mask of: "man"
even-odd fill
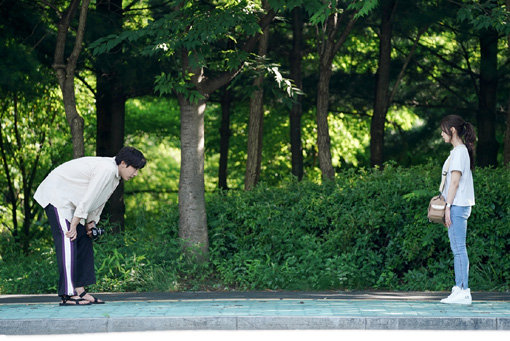
[[[121,180],[128,181],[137,175],[139,170],[145,166],[146,160],[142,153],[133,147],[123,147],[115,157],[83,157],[69,161],[59,166],[50,173],[39,186],[33,198],[44,208],[50,223],[54,240],[59,270],[58,294],[62,299],[61,305],[79,305],[100,304],[104,303],[86,292],[85,286],[96,283],[94,266],[93,251],[91,235],[92,229],[96,227],[105,204],[118,185]]]

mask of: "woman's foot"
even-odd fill
[[[449,297],[446,298],[441,300],[441,303],[451,304],[455,304],[468,305],[472,304],[472,299],[470,291],[470,289],[461,289],[460,287],[456,286],[452,288],[452,292]]]

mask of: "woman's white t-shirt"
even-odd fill
[[[451,183],[451,175],[452,171],[460,171],[461,176],[458,188],[452,204],[458,206],[475,206],[474,189],[472,173],[470,167],[470,159],[467,147],[463,144],[461,144],[452,149],[449,157],[445,162],[443,166],[443,172],[447,171],[447,174],[444,188],[442,194],[444,198],[447,198],[449,187]],[[450,159],[449,169],[446,169],[448,161]]]

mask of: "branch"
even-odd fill
[[[478,98],[480,98],[480,92],[477,83],[477,78],[473,77],[475,76],[475,74],[472,70],[471,65],[469,60],[469,56],[467,51],[463,43],[461,42],[459,42],[463,52],[463,56],[466,61],[470,77],[473,83],[474,88],[476,92]]]
[[[457,97],[463,102],[470,106],[471,104],[470,102],[466,100],[466,96],[463,95],[456,92],[447,85],[439,78],[433,75],[433,72],[430,72],[430,68],[428,68],[422,65],[418,62],[415,63],[421,68],[431,77],[436,81],[448,91],[452,93],[453,95]]]
[[[96,93],[95,91],[89,83],[82,77],[78,74],[74,76],[81,81],[89,90],[94,95],[92,96],[96,97]]]
[[[236,77],[242,69],[243,65],[240,65],[236,70],[224,72],[217,77],[213,79],[206,79],[198,85],[199,90],[203,93],[209,94],[229,83],[232,79]],[[262,34],[256,34],[251,37],[247,41],[242,48],[243,51],[248,52],[252,52],[256,46],[256,44],[261,35]],[[276,15],[276,12],[271,9],[259,22],[259,26],[261,27],[262,31],[270,24]]]
[[[246,52],[250,52],[253,51],[261,35],[260,33],[256,34],[249,38],[249,39],[245,44],[242,49],[242,50]],[[259,25],[262,31],[271,23],[276,15],[275,11],[271,9],[264,17],[260,20]]]
[[[171,1],[166,1],[161,3],[157,5],[147,7],[131,8],[133,7],[139,2],[141,2],[138,0],[133,0],[133,1],[122,9],[122,12],[125,13],[133,11],[152,10],[165,7],[165,6],[170,4],[173,2]]]
[[[89,6],[90,0],[83,0],[80,13],[79,20],[79,24],[75,40],[75,44],[72,52],[69,58],[67,66],[67,70],[68,74],[74,73],[79,55],[82,48],[86,22],[88,8]]]
[[[346,26],[338,40],[334,45],[333,50],[333,55],[335,55],[340,48],[344,43],[349,35],[353,27],[357,20],[356,18],[355,20],[355,14],[357,13],[352,13],[349,17],[348,19],[349,21]]]
[[[473,72],[470,70],[466,70],[461,67],[456,63],[452,62],[448,60],[443,56],[439,54],[439,53],[428,46],[418,43],[419,46],[424,48],[426,49],[435,56],[441,60],[441,61],[455,69],[456,69],[464,73],[468,73]],[[407,37],[407,38],[411,40],[411,37]]]
[[[57,17],[62,18],[62,13],[54,4],[49,2],[45,0],[39,0],[37,3],[38,5],[44,9],[45,9],[44,5],[52,9],[56,12],[57,16]]]
[[[419,31],[412,47],[411,50],[407,56],[393,87],[392,91],[389,97],[387,103],[388,108],[389,106],[393,100],[400,83],[403,78],[406,69],[416,49],[416,47],[419,41],[421,36],[425,33],[429,26],[428,25],[423,28],[423,29]]]
[[[3,129],[0,129],[0,151],[2,158],[3,167],[5,172],[11,201],[11,210],[13,214],[13,229],[8,228],[14,237],[17,232],[16,207],[15,192],[14,187],[13,180],[9,171],[9,167],[7,157],[5,150],[5,147],[2,133]]]
[[[66,39],[68,29],[69,29],[71,17],[73,17],[77,9],[78,4],[80,0],[72,0],[72,3],[71,3],[58,24],[58,28],[54,58],[53,68],[57,70],[60,69],[65,68],[64,56]]]

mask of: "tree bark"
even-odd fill
[[[497,161],[498,143],[495,138],[496,112],[497,97],[496,99],[498,68],[497,64],[498,42],[498,33],[493,29],[489,29],[482,32],[480,36],[480,84],[479,107],[477,115],[478,130],[477,159],[477,164],[482,167],[489,166],[497,166]]]
[[[123,61],[120,48],[116,48],[108,53],[97,57],[95,63],[97,84],[96,101],[96,114],[97,118],[96,137],[96,156],[114,157],[124,145],[125,125],[125,107],[126,99],[125,90],[119,76],[119,65]],[[103,0],[96,3],[97,12],[109,34],[117,33],[122,30],[122,0]],[[122,182],[111,196],[103,212],[108,216],[114,232],[124,231],[124,215],[125,211],[124,196],[124,185]]]
[[[301,136],[302,100],[302,96],[298,94],[296,97],[296,101],[293,105],[290,112],[290,133],[291,155],[292,173],[300,182],[303,177],[303,154]],[[292,23],[293,27],[293,46],[290,58],[290,77],[294,82],[297,88],[302,89],[302,64],[301,66],[303,55],[303,29],[304,25],[303,20],[303,9],[300,7],[296,7],[292,12],[293,19]]]
[[[75,93],[74,78],[77,62],[82,46],[88,8],[90,0],[83,0],[80,11],[78,28],[72,53],[65,61],[64,59],[67,36],[71,21],[75,14],[81,0],[73,0],[62,17],[58,25],[57,40],[55,50],[53,67],[55,71],[63,97],[64,107],[68,124],[70,127],[73,146],[73,157],[76,158],[84,156],[84,139],[83,135],[84,127],[84,121],[77,111]]]
[[[181,115],[181,163],[179,187],[179,236],[184,242],[184,247],[188,254],[197,256],[199,260],[203,260],[207,258],[208,254],[208,240],[207,221],[205,204],[204,165],[204,113],[206,105],[206,99],[200,100],[196,103],[192,103],[187,99],[180,95],[179,100]]]
[[[224,72],[214,78],[204,78],[204,69],[190,67],[188,50],[181,50],[182,70],[183,74],[192,74],[190,84],[195,89],[204,97],[193,104],[182,94],[178,95],[181,113],[181,164],[179,188],[179,235],[184,241],[184,251],[189,255],[195,256],[202,261],[208,258],[208,240],[207,219],[205,205],[204,164],[204,113],[207,100],[210,94],[227,84],[241,71],[241,65],[237,70]],[[271,23],[276,13],[271,10],[258,22],[263,31]],[[243,47],[244,51],[251,52],[259,38],[257,34],[247,40]]]
[[[335,171],[332,164],[331,150],[331,146],[328,123],[329,95],[329,85],[332,72],[332,64],[334,56],[345,41],[350,33],[355,22],[354,14],[348,15],[344,13],[340,18],[338,13],[334,13],[328,18],[324,32],[322,37],[319,37],[319,78],[317,96],[317,140],[319,159],[319,164],[321,171],[323,180],[327,179],[333,180],[335,176]],[[340,25],[346,18],[347,24],[339,37],[335,37],[340,30]]]
[[[510,167],[510,92],[509,95],[507,105],[506,129],[505,133],[504,144],[504,165]],[[508,10],[510,7],[510,0],[506,0],[506,6]],[[508,40],[508,45],[510,51],[510,34],[507,38]]]
[[[396,0],[388,0],[382,2],[381,15],[381,19],[379,49],[379,63],[376,78],[376,89],[373,115],[371,120],[370,137],[371,166],[382,166],[384,161],[384,134],[386,117],[388,109],[390,76],[391,54],[392,44],[391,46],[393,13],[396,5]]]
[[[230,127],[230,115],[232,99],[231,93],[229,89],[225,89],[222,95],[221,100],[221,107],[222,115],[220,131],[220,149],[219,172],[218,178],[219,180],[219,188],[224,190],[228,190],[228,183],[227,178],[229,143],[230,138],[231,134]]]
[[[245,190],[250,190],[254,188],[258,182],[260,178],[262,155],[263,123],[264,112],[263,103],[263,85],[264,75],[260,74],[255,80],[254,83],[255,90],[252,95],[250,101],[250,112],[248,128],[247,162],[246,164],[245,183]],[[258,55],[262,57],[266,55],[269,35],[268,28],[266,28],[260,39],[259,46]]]
[[[509,93],[509,98],[507,102],[506,123],[506,128],[504,142],[504,165],[509,166],[510,168],[510,95]]]
[[[115,156],[124,144],[125,110],[125,105],[126,99],[123,95],[121,89],[117,90],[119,83],[112,84],[108,81],[104,81],[103,77],[99,77],[97,83],[96,109],[97,117],[96,146],[96,155],[111,157]],[[122,181],[113,193],[105,207],[104,212],[109,217],[109,221],[113,227],[113,232],[124,231],[124,216],[125,212],[124,195],[124,185]]]
[[[322,178],[325,179],[333,180],[335,176],[335,171],[332,164],[331,147],[331,141],[329,133],[328,117],[329,97],[329,85],[332,71],[331,69],[331,65],[321,63],[320,65],[318,89],[317,100],[317,142],[318,148],[319,164],[322,174]]]

